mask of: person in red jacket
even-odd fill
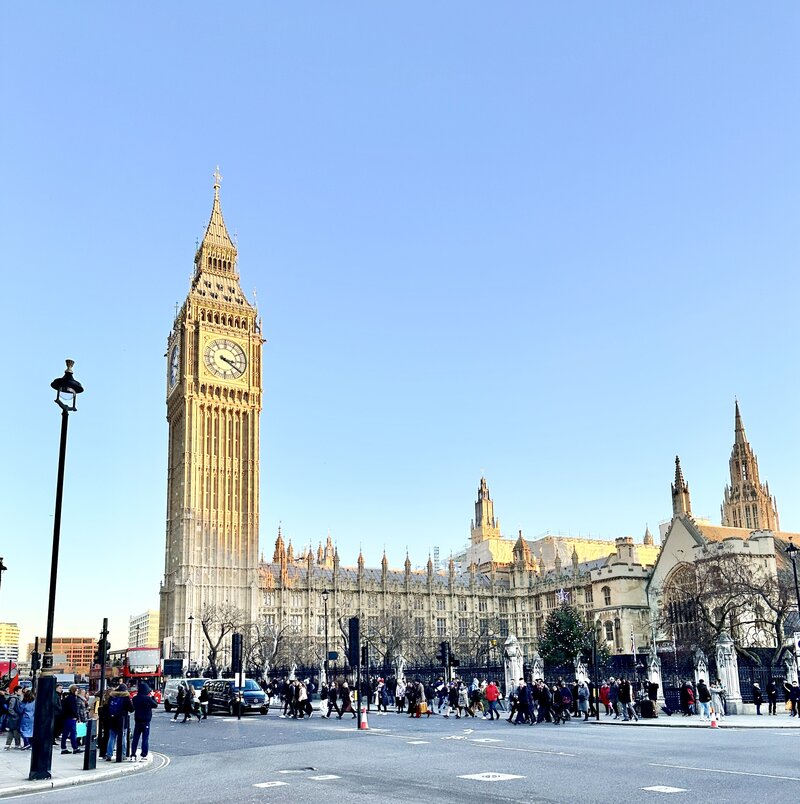
[[[487,685],[484,692],[485,697],[488,704],[489,714],[489,720],[499,719],[499,713],[497,707],[497,702],[500,695],[499,690],[493,680],[490,680]],[[483,715],[483,719],[486,719],[487,715]]]

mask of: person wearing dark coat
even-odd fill
[[[140,736],[142,741],[141,759],[146,761],[148,757],[150,728],[152,717],[152,711],[158,705],[149,686],[143,682],[139,682],[137,689],[137,695],[133,697],[132,701],[134,717],[134,730],[131,753],[131,760],[136,762],[136,754]]]
[[[777,698],[778,690],[776,682],[773,679],[768,682],[766,690],[768,705],[768,715],[777,715]]]
[[[756,714],[760,716],[762,714],[760,708],[763,702],[763,694],[761,690],[758,682],[754,682],[752,688],[753,702],[756,708]]]
[[[537,719],[537,723],[541,723],[546,720],[548,722],[554,722],[551,714],[552,698],[552,694],[547,685],[538,679],[537,684],[539,711]]]
[[[127,687],[124,683],[120,683],[116,690],[110,693],[108,706],[109,716],[109,722],[108,741],[104,757],[105,761],[112,761],[112,754],[116,747],[117,740],[123,737],[125,731],[129,726],[129,714],[135,710]]]
[[[79,748],[76,731],[76,727],[79,715],[79,708],[77,696],[77,686],[74,684],[70,686],[68,694],[62,699],[62,711],[61,754],[80,753],[82,749]],[[72,750],[67,749],[66,744],[68,738],[71,744]]]

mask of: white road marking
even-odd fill
[[[268,781],[270,782],[257,783],[252,786],[259,788],[268,788],[280,786],[287,786],[288,783],[281,781]]]
[[[697,771],[711,773],[717,773],[731,775],[738,775],[792,781],[800,781],[800,777],[784,776],[750,772],[717,769],[678,765],[657,763],[648,763],[652,766]]]
[[[330,774],[324,774],[326,775],[312,776],[308,777],[309,779],[319,781],[332,780],[336,779],[340,779],[341,777],[336,775]]]
[[[474,729],[463,729],[463,731],[465,734],[469,734],[474,733]]]
[[[413,741],[407,741],[408,746],[409,745],[416,745],[429,744],[429,741],[415,740],[411,740]]]
[[[460,735],[452,735],[450,736],[445,736],[440,739],[445,740],[461,740],[465,741],[468,739],[466,736]]]
[[[469,741],[471,742],[478,743],[495,743],[502,742],[502,740],[490,738],[475,738]]]
[[[660,785],[640,788],[645,791],[657,792],[666,793],[678,793],[687,792],[687,789],[666,786]]]
[[[490,772],[484,772],[482,773],[465,775],[461,775],[457,778],[479,781],[488,782],[506,781],[509,780],[522,779],[527,778],[523,776]]]
[[[304,770],[295,769],[293,770],[279,770],[278,773],[281,774],[300,774],[308,772]]]

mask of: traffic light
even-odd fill
[[[348,647],[348,662],[351,668],[357,667],[359,660],[359,646],[360,642],[359,617],[350,617],[348,623],[348,630],[349,634]]]
[[[33,652],[31,655],[31,670],[36,673],[41,667],[41,654],[37,652]]]
[[[440,652],[438,658],[441,663],[444,667],[450,666],[450,661],[451,657],[450,650],[450,644],[446,641],[442,641],[440,644]]]
[[[108,662],[108,658],[110,650],[110,643],[106,640],[102,639],[98,640],[96,649],[93,660],[94,664],[101,665]]]
[[[366,642],[361,649],[361,668],[369,668],[369,646]]]
[[[460,660],[451,654],[450,657],[450,667],[459,667],[460,663]]]
[[[232,660],[231,668],[234,673],[240,672],[243,658],[242,646],[243,640],[242,634],[238,633],[234,633],[232,636],[232,646],[231,650]]]

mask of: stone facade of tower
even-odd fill
[[[760,530],[779,531],[779,520],[775,498],[770,495],[768,483],[762,484],[759,478],[758,461],[747,440],[737,400],[735,404],[735,438],[729,463],[731,483],[725,487],[724,498],[721,508],[722,526]]]
[[[167,418],[169,426],[165,568],[160,604],[160,629],[162,644],[178,656],[188,648],[189,616],[198,620],[205,606],[235,606],[254,619],[259,605],[258,566],[260,412],[262,404],[261,354],[263,341],[258,315],[241,290],[237,265],[237,250],[227,231],[221,211],[217,173],[211,217],[203,239],[196,252],[189,294],[175,319],[167,341]]]

